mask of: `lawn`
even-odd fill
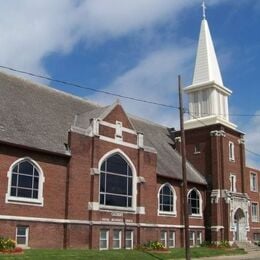
[[[169,253],[163,253],[159,254],[150,252],[146,252],[135,250],[114,250],[108,251],[86,250],[26,250],[23,255],[10,256],[6,255],[0,255],[0,260],[5,259],[9,260],[14,259],[20,260],[43,259],[53,260],[60,259],[84,259],[107,260],[134,260],[138,259],[147,260],[156,260],[175,259],[184,258],[184,249],[174,249]],[[240,249],[229,250],[221,249],[199,248],[191,248],[191,254],[192,258],[211,256],[227,255],[244,254],[244,251]]]

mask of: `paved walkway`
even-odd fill
[[[228,256],[224,256],[212,257],[198,258],[201,260],[217,260],[221,259],[223,260],[234,259],[238,260],[242,259],[255,260],[260,260],[260,251],[255,251],[251,252],[248,252],[250,253],[244,255]]]

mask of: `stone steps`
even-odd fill
[[[249,252],[260,251],[260,247],[252,243],[248,242],[237,242],[235,243],[239,248],[243,248],[246,252]]]

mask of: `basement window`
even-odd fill
[[[19,226],[16,229],[16,244],[19,246],[24,247],[28,247],[28,241],[29,227]]]
[[[200,144],[195,144],[194,149],[194,154],[200,154],[201,153],[201,149]]]

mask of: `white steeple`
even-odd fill
[[[185,128],[187,129],[200,127],[220,123],[232,128],[236,128],[236,125],[229,122],[228,97],[233,92],[224,86],[218,62],[213,42],[206,17],[206,8],[204,0],[202,5],[203,11],[203,17],[201,25],[194,72],[192,85],[185,88],[184,91],[189,95],[189,105],[190,119],[185,122]]]
[[[194,74],[193,79],[193,83],[191,84],[196,84],[204,82],[213,81],[213,80],[220,85],[224,86],[223,85],[222,77],[220,71],[214,47],[207,20],[203,18],[201,25],[200,35],[199,40],[196,60]]]

